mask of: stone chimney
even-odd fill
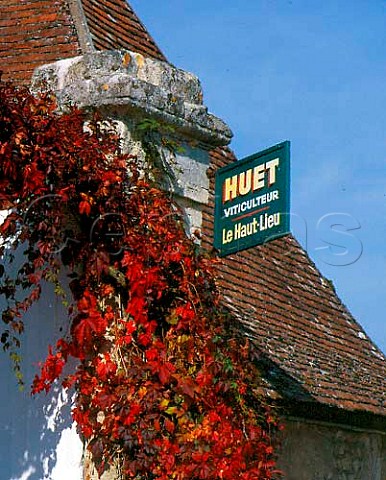
[[[48,88],[56,94],[61,109],[72,103],[84,109],[95,108],[102,112],[104,118],[116,122],[119,128],[125,149],[137,155],[140,162],[144,156],[140,142],[136,140],[136,126],[145,119],[154,120],[167,129],[174,141],[181,147],[173,154],[166,148],[159,147],[165,175],[162,182],[164,188],[172,192],[176,200],[186,213],[187,229],[193,232],[201,229],[201,216],[202,208],[208,201],[209,184],[207,174],[209,163],[209,150],[230,143],[232,132],[223,121],[208,112],[202,101],[203,96],[200,83],[197,77],[162,61],[145,57],[140,54],[125,50],[110,51],[91,53],[40,67],[35,72],[32,83],[34,89]]]

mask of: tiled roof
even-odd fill
[[[367,336],[337,296],[331,283],[322,276],[301,246],[291,234],[265,244],[224,257],[219,264],[219,286],[223,296],[223,302],[232,315],[240,321],[255,347],[257,360],[263,368],[264,374],[280,397],[301,402],[313,402],[350,411],[361,411],[386,416],[386,358]],[[215,169],[234,161],[235,157],[229,149],[218,149],[211,153],[211,173],[212,181]],[[206,249],[211,247],[213,200],[213,195],[204,214],[204,228]]]
[[[3,72],[3,80],[12,80],[16,83],[25,84],[29,82],[33,71],[37,66],[64,58],[76,56],[80,53],[80,49],[74,24],[71,17],[69,8],[66,2],[54,0],[0,0],[0,68]]]
[[[82,0],[84,10],[95,48],[98,50],[108,50],[121,48],[130,50],[161,60],[166,60],[164,56],[132,9],[125,0]]]
[[[13,81],[19,84],[29,84],[34,68],[41,65],[85,53],[90,50],[127,49],[165,61],[165,58],[129,5],[123,0],[0,0],[0,68],[3,72],[3,79]]]

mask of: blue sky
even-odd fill
[[[170,0],[166,2],[131,0],[131,4],[171,63],[198,75],[203,85],[205,102],[209,110],[225,120],[233,130],[234,136],[231,146],[240,159],[284,140],[291,140],[292,175],[291,196],[294,234],[306,249],[323,274],[334,282],[338,294],[377,345],[386,351],[386,177],[386,0],[323,0],[270,0],[206,1]]]

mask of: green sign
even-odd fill
[[[215,199],[214,245],[219,251],[222,256],[261,244],[289,233],[290,164],[290,142],[286,141],[273,147],[248,157],[218,170],[216,174]]]

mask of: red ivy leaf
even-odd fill
[[[40,378],[37,374],[33,380],[32,391],[33,394],[40,392],[44,390],[48,392],[53,382],[61,375],[65,362],[65,361],[60,351],[55,354],[52,353],[52,348],[50,345],[49,349],[49,353],[44,363],[41,368]]]
[[[91,204],[86,200],[82,200],[79,204],[79,213],[82,214],[89,216],[91,212]]]
[[[169,433],[173,433],[175,429],[175,426],[173,422],[166,418],[164,422],[164,425],[166,429]]]
[[[81,346],[85,346],[91,343],[94,335],[100,335],[104,333],[106,329],[107,323],[105,319],[97,312],[91,312],[88,316],[80,320],[76,325],[73,330],[73,334],[77,342]]]
[[[168,362],[163,363],[165,364],[160,364],[158,367],[158,375],[161,382],[164,385],[170,382],[172,373],[175,371],[175,367],[170,363]]]

